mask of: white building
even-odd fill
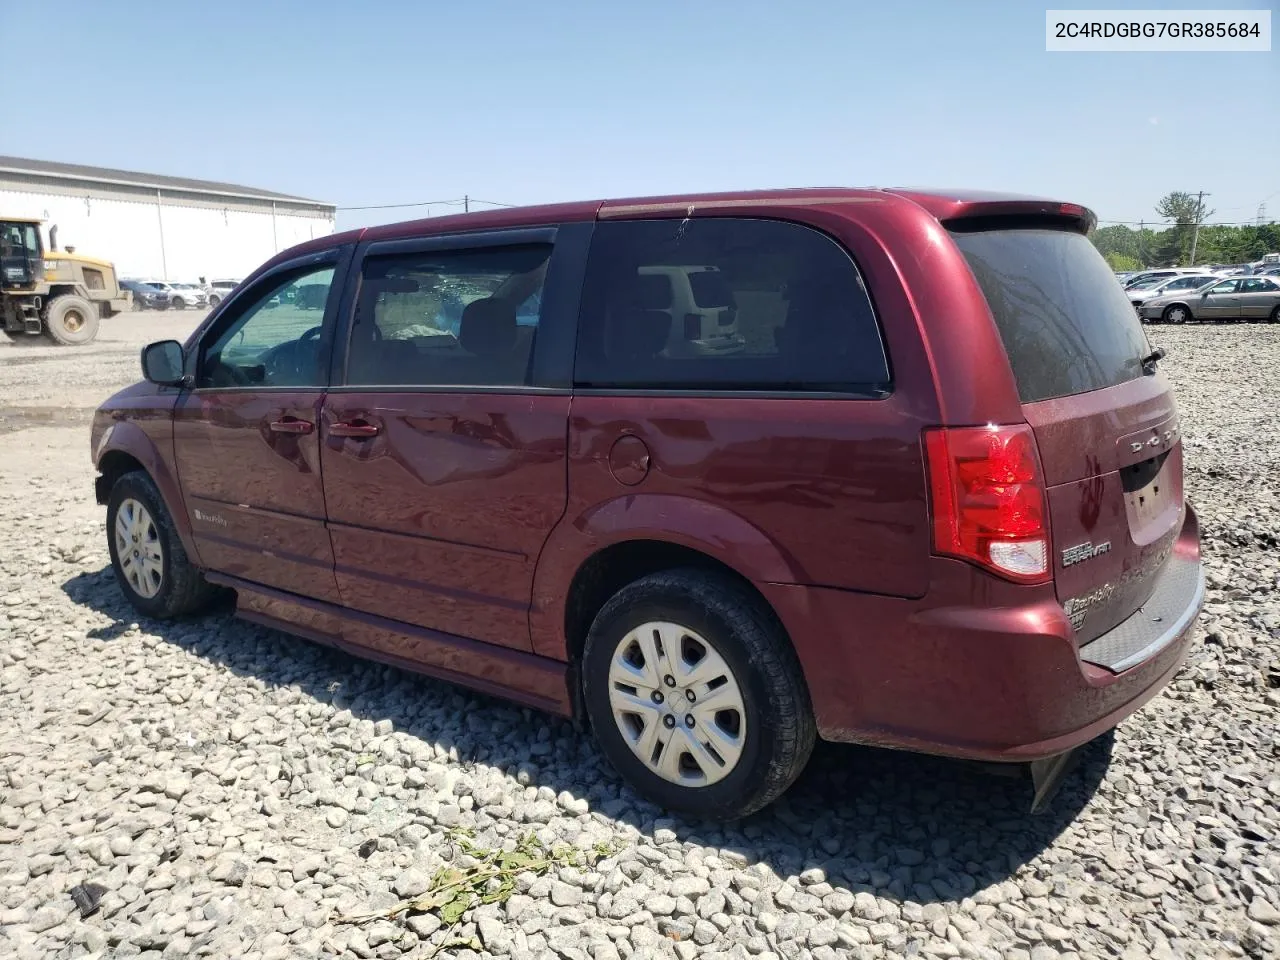
[[[317,201],[229,184],[69,164],[0,156],[0,216],[24,216],[45,219],[45,242],[49,243],[49,229],[56,227],[56,246],[114,262],[121,277],[192,282],[199,277],[241,279],[281,249],[334,232],[335,206]]]

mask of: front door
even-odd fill
[[[313,262],[276,272],[242,293],[200,339],[194,389],[184,394],[175,410],[174,437],[176,462],[201,562],[211,570],[293,593],[336,602],[338,597],[325,518],[318,425],[327,373],[335,295],[319,309],[296,305],[294,294],[303,285],[321,284],[333,294],[336,254],[319,263]]]
[[[572,340],[548,336],[549,319],[572,321],[577,296],[569,307],[551,290],[568,285],[550,278],[555,230],[521,231],[516,238],[492,235],[492,245],[459,248],[425,241],[421,249],[380,254],[377,244],[363,258],[342,383],[326,394],[321,421],[324,488],[339,587],[345,606],[429,629],[519,649],[530,648],[528,617],[535,565],[545,540],[565,509],[568,390],[548,386],[538,363],[555,341],[563,344],[566,375]]]

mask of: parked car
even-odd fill
[[[1182,292],[1190,292],[1213,283],[1221,278],[1214,274],[1204,273],[1202,274],[1191,274],[1157,280],[1130,288],[1127,293],[1132,304],[1137,308],[1153,297]]]
[[[119,286],[131,292],[134,309],[139,310],[149,309],[164,310],[169,308],[171,298],[167,292],[145,283],[134,280],[119,280]]]
[[[1203,270],[1192,268],[1181,268],[1175,267],[1149,270],[1134,274],[1127,279],[1123,285],[1126,290],[1133,288],[1139,284],[1163,280],[1183,275],[1200,274]]]
[[[236,280],[220,279],[210,281],[209,306],[216,306],[232,292],[238,285],[240,281]]]
[[[1280,281],[1270,277],[1232,277],[1193,291],[1182,291],[1154,297],[1145,301],[1138,310],[1142,320],[1183,323],[1193,320],[1268,320],[1273,323],[1280,323]]]
[[[188,307],[204,308],[208,305],[209,294],[200,284],[186,282],[179,282],[172,285]]]
[[[206,296],[202,291],[190,284],[178,283],[156,280],[144,281],[145,285],[168,294],[170,305],[175,309],[184,309],[188,307],[200,307],[205,305]]]
[[[817,737],[1030,766],[1037,804],[1051,793],[1073,751],[1138,709],[1178,671],[1204,594],[1196,514],[1183,499],[1183,452],[1174,397],[1132,307],[1088,237],[1094,215],[1078,205],[995,195],[882,190],[802,190],[559,205],[417,221],[317,239],[275,256],[182,343],[155,342],[142,351],[145,379],[100,406],[91,435],[113,569],[123,594],[146,617],[195,614],[219,587],[234,590],[239,616],[588,722],[606,756],[641,793],[664,806],[708,818],[740,817],[771,802],[801,773]],[[683,325],[652,296],[656,266],[693,276],[713,267],[731,296],[744,349],[725,353],[672,350],[671,331]],[[324,312],[276,308],[309,284],[343,291]],[[456,335],[440,327],[451,303],[463,303]]]

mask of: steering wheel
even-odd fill
[[[308,345],[317,344],[322,330],[322,326],[316,326],[307,330],[296,340],[284,343],[270,349],[262,356],[261,361],[267,382],[276,384],[305,383],[315,371],[305,369],[306,365],[309,361],[313,367],[316,356],[316,349],[307,349]]]

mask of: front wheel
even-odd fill
[[[221,298],[217,294],[209,296],[209,304],[210,308],[218,306],[220,302]]]
[[[1269,317],[1269,322],[1275,324],[1280,324],[1280,305],[1277,305],[1272,311]]]
[[[599,745],[614,767],[640,793],[664,808],[707,819],[730,820],[758,811],[780,796],[804,770],[817,736],[808,693],[796,655],[775,616],[757,596],[728,576],[695,568],[654,573],[623,588],[600,609],[589,631],[582,663],[584,702]]]
[[[1175,304],[1168,307],[1163,311],[1162,318],[1166,323],[1177,324],[1182,324],[1187,322],[1191,317],[1189,309],[1185,305],[1179,304]]]
[[[185,308],[185,301],[180,297],[174,297],[171,301],[171,306],[175,309],[181,310]]]
[[[60,345],[79,345],[92,341],[98,333],[100,319],[96,305],[81,297],[73,294],[65,294],[52,299],[45,312],[44,329],[48,337]]]
[[[107,510],[107,530],[110,559],[117,581],[129,602],[143,614],[160,619],[167,619],[198,611],[217,593],[187,557],[171,517],[153,480],[145,472],[135,471],[121,476],[112,487]]]

